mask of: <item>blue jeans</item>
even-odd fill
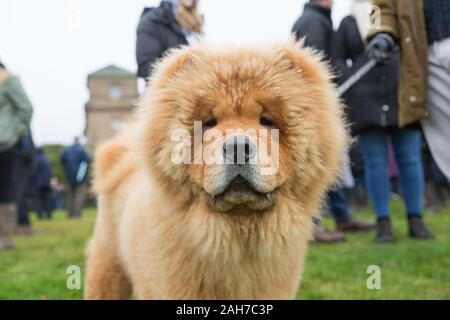
[[[387,135],[391,135],[394,151],[399,173],[399,180],[403,198],[406,206],[408,215],[422,215],[424,187],[424,177],[421,156],[421,134],[419,130],[407,129],[395,129],[390,131],[380,130],[372,130],[361,133],[359,139],[363,154],[365,165],[365,173],[366,183],[369,195],[376,214],[378,218],[384,218],[389,216],[390,183],[388,171],[388,156]]]
[[[336,190],[332,190],[328,192],[328,204],[329,210],[335,220],[346,220],[350,218],[350,215],[348,205],[348,201],[347,197],[346,190],[342,188]]]
[[[339,220],[346,220],[350,219],[350,212],[348,204],[348,199],[347,190],[343,188],[339,188],[337,189],[328,191],[327,196],[327,206],[330,213],[336,221]],[[320,225],[320,219],[316,218],[313,218],[313,223],[316,225]]]

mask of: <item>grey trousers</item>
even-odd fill
[[[16,207],[15,203],[0,203],[0,250],[3,249],[11,248],[14,246],[13,241],[13,236],[16,229],[17,224],[16,211]]]
[[[450,38],[433,43],[429,48],[429,69],[428,92],[428,102],[427,104],[429,117],[422,119],[422,125],[425,136],[434,159],[442,172],[450,179]]]
[[[82,184],[77,184],[69,187],[68,198],[68,202],[69,218],[76,218],[81,217],[81,213],[85,203],[87,190],[88,187],[86,183],[80,183]]]

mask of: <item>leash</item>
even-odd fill
[[[355,84],[365,75],[375,67],[378,63],[375,59],[371,59],[367,62],[351,76],[343,83],[337,88],[337,92],[340,97],[347,91]],[[393,55],[399,52],[401,50],[400,49],[397,45],[390,53],[387,59],[388,59]]]
[[[377,65],[377,61],[374,59],[372,59],[367,62],[350,77],[336,89],[340,97],[347,91],[355,84],[365,75]]]

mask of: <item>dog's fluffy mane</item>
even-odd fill
[[[172,50],[156,64],[146,92],[140,103],[133,120],[117,137],[105,143],[96,152],[94,190],[100,194],[113,195],[132,176],[145,177],[152,186],[152,194],[148,194],[161,202],[158,233],[162,238],[169,237],[170,241],[163,242],[164,253],[173,258],[173,264],[165,271],[174,279],[178,277],[179,266],[189,262],[193,271],[187,277],[194,283],[200,282],[201,270],[213,269],[215,273],[208,276],[212,279],[222,278],[224,273],[229,274],[218,293],[212,293],[208,287],[199,297],[221,297],[221,292],[234,293],[226,297],[259,297],[258,292],[264,291],[257,283],[266,281],[272,283],[285,276],[283,266],[298,264],[297,254],[307,251],[304,239],[309,237],[312,228],[311,217],[318,215],[318,207],[325,192],[335,180],[339,172],[344,149],[349,140],[343,117],[343,110],[331,79],[332,74],[320,54],[292,40],[289,44],[247,47],[243,50],[235,47],[212,47],[205,44]],[[205,196],[202,187],[192,182],[185,167],[172,165],[170,155],[170,133],[174,128],[191,124],[193,97],[210,84],[211,76],[220,81],[230,81],[226,86],[231,95],[238,95],[269,83],[271,88],[263,88],[277,95],[282,96],[287,107],[286,117],[292,125],[282,129],[289,132],[288,140],[284,142],[292,152],[285,164],[293,167],[277,197],[276,204],[264,214],[258,213],[236,216],[212,212],[205,206]],[[254,276],[242,273],[243,268],[254,268]],[[179,297],[189,296],[182,291],[190,289],[187,283],[188,288],[179,288]],[[234,280],[227,283],[227,279],[241,279],[242,285],[237,285]],[[312,136],[309,132],[318,132],[320,136]],[[232,81],[231,75],[236,76],[239,81]],[[299,97],[299,87],[303,94]]]

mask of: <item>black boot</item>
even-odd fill
[[[376,231],[376,238],[375,242],[380,243],[390,243],[394,242],[394,239],[391,226],[390,219],[388,218],[382,218],[377,220]]]
[[[419,215],[409,215],[408,217],[409,229],[409,235],[411,238],[424,239],[433,239],[435,238],[433,234],[428,230],[423,221],[421,216]]]

